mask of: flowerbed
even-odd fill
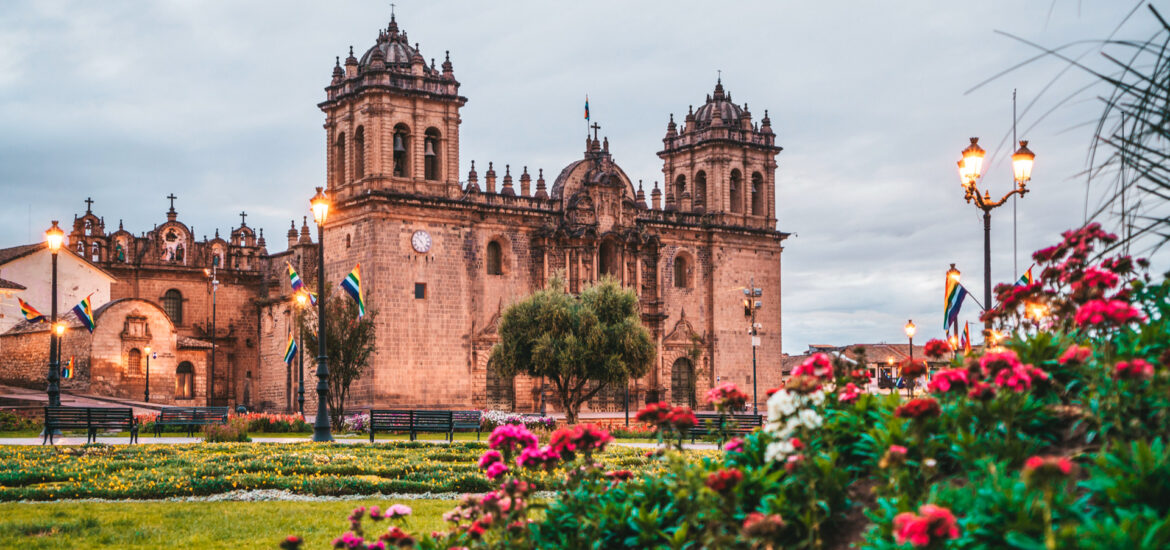
[[[448,515],[449,529],[415,534],[393,524],[383,535],[362,532],[362,510],[351,515],[353,530],[336,540],[345,548],[760,548],[1073,548],[1170,548],[1170,307],[1170,281],[1154,283],[1134,270],[1142,264],[1126,257],[1092,258],[1093,250],[1116,240],[1093,225],[1066,234],[1063,243],[1034,255],[1043,274],[1032,285],[999,288],[999,305],[987,318],[1013,335],[1001,348],[958,359],[930,382],[930,396],[911,400],[864,392],[867,373],[826,355],[817,355],[796,369],[782,388],[770,390],[764,429],[726,443],[726,453],[690,461],[670,444],[696,423],[691,410],[662,403],[649,405],[636,415],[655,429],[662,447],[654,454],[661,467],[638,473],[599,466],[588,454],[605,446],[611,436],[593,425],[561,428],[542,446],[525,428],[507,425],[494,431],[480,462],[492,490],[467,497]],[[567,470],[547,479],[561,490],[559,499],[534,504],[526,475]],[[731,410],[741,399],[732,386],[708,396]],[[946,343],[927,345],[937,355]]]
[[[486,446],[472,443],[438,444],[395,442],[374,444],[246,443],[167,445],[58,447],[0,446],[0,501],[75,498],[145,499],[214,494],[240,489],[281,489],[301,494],[330,495],[483,491],[490,487],[475,463]],[[615,448],[601,458],[617,467],[643,471],[657,466],[643,456],[645,450]],[[528,481],[543,489],[559,472],[535,472]]]

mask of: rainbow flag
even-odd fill
[[[590,121],[590,114],[588,96],[586,96],[584,111],[584,119],[588,121],[589,119]]]
[[[961,338],[961,346],[965,354],[969,354],[971,351],[971,343],[969,329],[969,323],[965,322],[964,329]]]
[[[286,262],[287,266],[291,285],[293,292],[304,291],[309,297],[310,303],[315,306],[317,302],[316,294],[309,291],[295,270],[290,263]]]
[[[1015,284],[1015,286],[1026,286],[1032,284],[1034,280],[1032,273],[1033,266],[1030,266],[1027,270],[1019,279]]]
[[[286,349],[284,360],[287,364],[291,364],[295,356],[298,349],[297,345],[295,341],[291,332],[289,333],[289,340]]]
[[[357,302],[358,308],[358,318],[361,319],[365,313],[365,305],[361,288],[360,263],[345,277],[340,286]]]
[[[967,294],[967,290],[959,283],[948,277],[946,283],[946,291],[944,303],[944,333],[955,323],[963,302]]]
[[[95,324],[90,300],[91,294],[84,299],[77,305],[72,310],[86,327],[91,334],[95,328]]]
[[[60,378],[64,379],[69,379],[73,377],[74,371],[74,356],[71,356],[67,364],[61,368]]]
[[[30,305],[28,304],[18,297],[18,301],[21,311],[27,321],[32,323],[47,322],[46,317]]]

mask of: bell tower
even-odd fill
[[[457,94],[459,87],[448,52],[441,67],[436,67],[433,57],[427,65],[417,42],[412,46],[392,15],[389,26],[379,31],[375,44],[358,59],[351,48],[343,66],[340,57],[336,60],[330,83],[326,88],[327,99],[318,105],[326,115],[328,187],[335,200],[343,200],[373,191],[381,191],[451,197],[461,194],[458,176],[460,108],[468,99]]]
[[[664,161],[663,169],[666,185],[666,208],[708,215],[717,224],[775,230],[775,173],[777,165],[775,157],[783,149],[776,144],[767,111],[759,124],[754,123],[746,104],[742,107],[732,102],[730,93],[726,93],[720,79],[711,94],[697,111],[689,109],[681,130],[676,124],[672,113],[662,149],[657,155]]]

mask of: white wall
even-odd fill
[[[13,297],[0,298],[0,334],[6,331],[23,319],[16,297],[23,299],[47,317],[51,315],[51,253],[44,248],[33,253],[13,260],[0,267],[0,277],[23,285],[27,289],[13,293]],[[58,255],[58,318],[70,314],[70,310],[92,292],[91,305],[94,310],[110,301],[110,288],[114,279],[100,269],[63,248]]]

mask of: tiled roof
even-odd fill
[[[10,289],[11,290],[25,290],[26,287],[18,283],[1,278],[0,279],[0,290]]]
[[[31,253],[45,246],[45,243],[36,243],[32,244],[24,245],[2,249],[0,249],[0,264],[4,264],[15,259]]]
[[[179,336],[177,339],[177,346],[181,349],[212,349],[212,343],[205,341],[183,336]]]

